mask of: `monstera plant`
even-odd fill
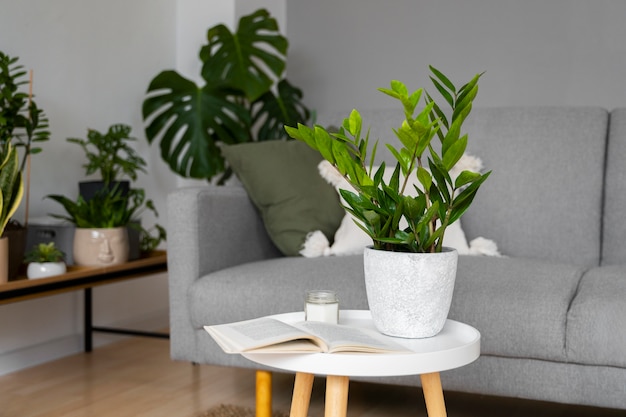
[[[264,9],[260,9],[240,19],[236,32],[231,32],[223,23],[210,28],[207,33],[208,43],[201,48],[199,56],[203,64],[201,74],[205,83],[201,87],[172,70],[162,71],[151,81],[143,105],[143,116],[146,124],[145,131],[149,142],[159,141],[162,158],[174,172],[184,177],[211,179],[221,173],[221,181],[230,175],[220,151],[219,145],[287,138],[283,126],[307,122],[311,114],[302,102],[302,92],[283,78],[288,42],[280,33],[276,20]]]

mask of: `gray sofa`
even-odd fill
[[[465,125],[470,137],[468,152],[481,158],[486,168],[494,171],[461,221],[468,240],[480,236],[495,240],[503,257],[460,256],[454,297],[449,317],[475,326],[482,334],[481,357],[469,366],[442,373],[443,389],[465,392],[626,409],[626,109],[609,110],[587,107],[514,107],[506,108],[475,108]],[[170,195],[168,205],[170,223],[168,251],[171,321],[171,354],[173,359],[228,366],[255,367],[253,363],[237,355],[224,355],[201,326],[302,309],[304,290],[314,288],[336,289],[344,309],[367,309],[361,256],[310,258],[281,256],[267,236],[262,220],[242,187],[205,187],[181,189]],[[383,141],[395,140],[390,128],[398,123],[398,110],[362,111],[366,125],[372,126],[372,136]],[[385,383],[420,385],[418,376],[374,380]],[[339,124],[345,113],[319,117],[320,124]],[[390,154],[380,153],[380,157],[391,162]]]

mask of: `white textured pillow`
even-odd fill
[[[322,232],[316,231],[309,233],[300,254],[306,257],[361,254],[366,246],[372,245],[372,239],[355,224],[351,215],[346,213],[334,237],[334,244],[330,246],[328,240]],[[481,237],[476,239],[469,244],[462,229],[460,219],[447,228],[444,238],[444,246],[455,248],[459,254],[490,255],[499,256],[496,243]],[[323,160],[318,166],[321,176],[336,188],[338,194],[340,189],[349,190],[355,192],[354,188],[343,178],[329,162]],[[478,172],[482,169],[482,161],[478,158],[465,154],[450,172],[452,179],[456,178],[462,171],[467,170]],[[384,177],[388,181],[393,173],[393,168],[389,167],[385,171]],[[414,185],[419,185],[416,178],[409,180],[408,188],[414,190]],[[346,202],[342,200],[342,205]]]

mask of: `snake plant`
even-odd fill
[[[19,160],[16,148],[9,142],[5,142],[0,151],[0,236],[4,231],[6,225],[17,209],[22,199],[24,192],[24,187],[22,178],[22,174],[19,168]]]

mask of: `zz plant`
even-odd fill
[[[230,144],[286,138],[283,126],[308,122],[310,112],[302,102],[302,92],[283,78],[289,41],[280,34],[276,20],[270,16],[267,10],[261,9],[240,19],[236,31],[232,32],[223,24],[209,28],[207,34],[208,43],[202,47],[199,54],[202,64],[201,75],[205,84],[201,86],[171,70],[162,71],[150,82],[142,108],[147,139],[150,143],[159,142],[162,158],[174,172],[183,177],[209,179],[224,172],[221,181],[230,174],[219,149],[219,144]]]
[[[391,87],[378,90],[399,101],[404,115],[404,122],[393,131],[401,143],[399,147],[387,146],[397,161],[391,179],[387,182],[383,177],[385,166],[384,162],[376,171],[373,166],[377,141],[372,148],[372,155],[368,160],[369,134],[362,137],[362,117],[355,109],[344,121],[338,133],[330,133],[321,126],[308,127],[299,123],[297,127],[285,127],[289,135],[308,144],[312,148],[319,151],[357,191],[340,190],[346,204],[345,208],[353,217],[357,225],[372,238],[375,249],[406,252],[440,253],[446,228],[461,217],[470,206],[480,186],[491,175],[464,171],[453,181],[449,173],[467,149],[468,134],[461,135],[463,123],[470,113],[473,101],[478,91],[479,73],[459,89],[443,74],[431,66],[431,80],[450,108],[450,112],[445,112],[423,88],[411,93],[401,81],[391,81]],[[416,187],[417,197],[407,195],[407,182],[410,175],[416,176],[421,187]],[[420,111],[416,108],[424,96],[424,106]],[[401,227],[402,218],[408,226]],[[440,143],[432,143],[435,136]]]

